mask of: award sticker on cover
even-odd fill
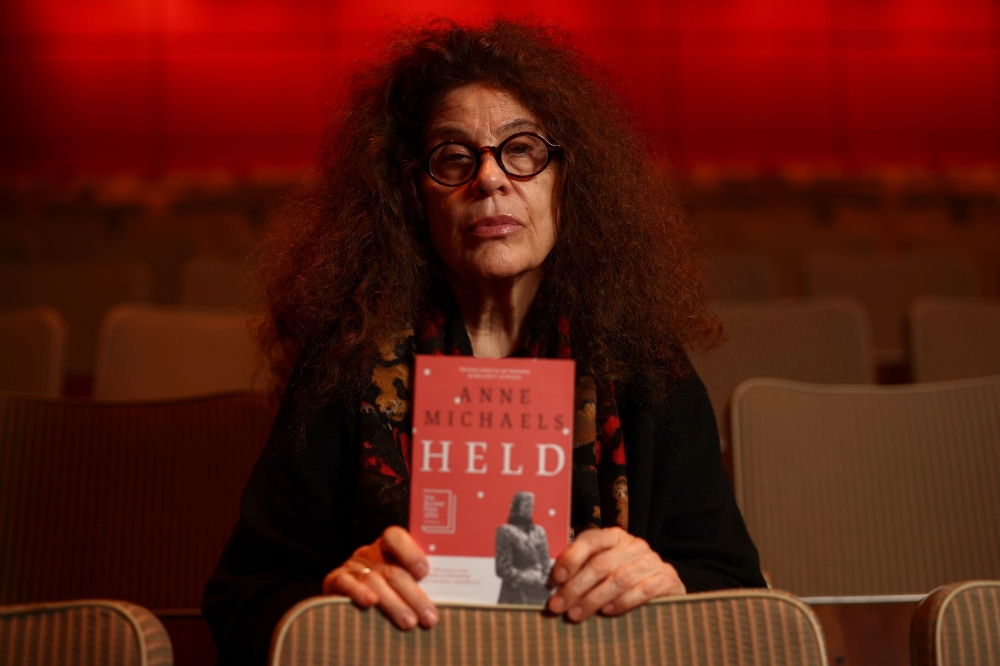
[[[544,604],[550,593],[546,585],[552,562],[569,543],[575,366],[572,360],[530,359],[490,359],[417,355],[412,436],[410,532],[428,555],[431,571],[420,584],[432,600],[483,603]]]

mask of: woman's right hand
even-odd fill
[[[323,583],[323,594],[348,596],[359,607],[366,608],[376,605],[399,629],[408,630],[419,624],[429,629],[439,621],[437,609],[416,582],[429,573],[429,564],[423,551],[406,530],[398,526],[391,526],[372,544],[358,548],[349,559],[326,576]]]

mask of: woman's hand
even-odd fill
[[[429,628],[438,622],[438,611],[417,583],[429,572],[429,565],[423,551],[406,530],[397,526],[391,526],[372,544],[358,548],[349,559],[326,576],[323,583],[323,593],[347,596],[360,607],[367,608],[376,605],[399,629],[408,630],[419,624]]]
[[[581,621],[598,611],[606,615],[618,615],[647,602],[654,597],[684,594],[686,590],[673,566],[664,562],[645,540],[631,535],[620,527],[584,530],[554,563],[551,579],[559,588],[549,601],[548,608],[558,614],[565,612],[571,621]]]

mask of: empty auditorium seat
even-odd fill
[[[911,653],[913,666],[994,666],[1000,663],[1000,580],[952,583],[936,589],[923,600],[914,615],[911,624]]]
[[[812,296],[842,295],[856,298],[866,307],[871,318],[878,363],[885,365],[901,364],[905,359],[905,332],[907,310],[917,297],[934,295],[955,296],[978,296],[978,289],[974,266],[970,258],[961,252],[939,251],[927,251],[896,257],[885,257],[824,253],[813,254],[807,258],[805,268],[805,294]]]
[[[707,263],[712,298],[723,300],[762,300],[778,298],[778,271],[774,261],[765,254],[757,252],[743,252],[731,251],[711,253],[707,258]]]
[[[0,391],[14,392],[53,397],[60,395],[64,374],[64,361],[67,335],[65,322],[56,310],[50,307],[41,306],[33,308],[0,314]]]
[[[265,397],[243,394],[161,403],[115,403],[0,396],[0,605],[85,598],[124,598],[154,610],[198,608],[206,582],[238,517],[241,492],[269,433],[274,416]]]
[[[471,607],[439,603],[440,621],[432,631],[398,631],[377,609],[360,610],[344,598],[321,597],[305,600],[289,610],[277,626],[272,641],[271,666],[332,666],[352,664],[455,664],[541,666],[575,666],[579,664],[680,666],[684,664],[717,665],[774,665],[819,666],[827,663],[822,632],[815,615],[806,604],[790,595],[763,590],[734,590],[658,599],[618,617],[595,616],[582,623],[571,623],[526,606]]]
[[[246,258],[204,255],[196,257],[186,264],[182,271],[181,303],[186,305],[205,306],[246,306],[248,297],[247,284],[249,270]]]
[[[805,597],[884,595],[921,595],[948,581],[1000,578],[1000,484],[1000,376],[986,378],[895,387],[808,384],[774,379],[753,379],[739,385],[733,396],[732,418],[736,497],[761,556],[762,568],[769,571],[775,586]]]
[[[864,309],[852,299],[829,297],[825,298],[774,301],[765,303],[713,303],[710,308],[720,316],[726,340],[722,346],[709,352],[691,354],[691,360],[707,389],[716,414],[724,449],[729,437],[729,405],[733,391],[742,381],[755,377],[772,377],[822,383],[868,383],[874,381],[874,361],[869,323]]]
[[[113,305],[127,301],[143,301],[148,299],[150,291],[150,273],[146,267],[132,263],[100,264],[34,264],[0,265],[0,309],[11,309],[45,304],[56,309],[66,321],[68,334],[66,357],[66,371],[68,375],[92,375],[98,332],[104,314]]]
[[[96,400],[159,400],[233,391],[267,390],[269,377],[266,365],[253,336],[247,314],[230,308],[193,308],[131,304],[124,304],[109,311],[102,326],[99,340],[93,394]]]
[[[173,666],[173,654],[170,640],[162,624],[151,612],[132,603],[107,600],[83,600],[0,607],[0,662],[6,666],[40,666],[45,665],[76,666]]]
[[[937,381],[1000,374],[1000,300],[948,298],[923,298],[916,300],[910,310],[910,343],[912,375],[915,381]]]

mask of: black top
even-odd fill
[[[358,469],[357,408],[330,402],[306,429],[304,444],[287,435],[294,411],[287,398],[279,411],[271,437],[252,474],[241,500],[241,517],[206,588],[202,609],[219,646],[219,664],[265,664],[273,628],[284,613],[298,601],[320,594],[324,576],[345,561],[361,544],[355,524]],[[702,382],[693,371],[685,378],[677,380],[664,401],[652,406],[623,390],[616,395],[626,448],[629,498],[629,532],[647,540],[651,547],[675,567],[688,592],[741,587],[764,587],[757,552],[748,534],[721,464],[718,433],[713,411]]]

